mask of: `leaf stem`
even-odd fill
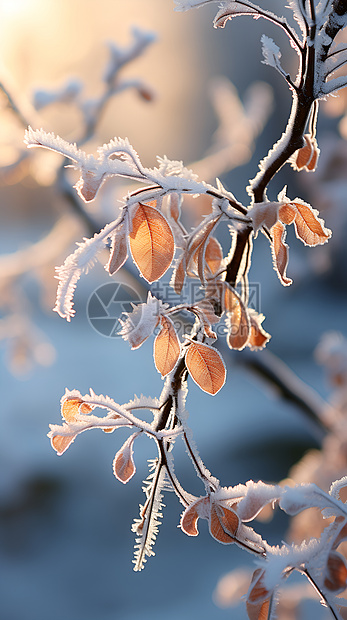
[[[332,615],[335,620],[340,620],[339,616],[333,607],[311,575],[306,568],[304,569],[298,569],[300,573],[305,574],[305,575],[311,584],[324,602],[329,609]]]

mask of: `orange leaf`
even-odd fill
[[[116,273],[124,264],[128,256],[127,250],[126,233],[125,229],[123,224],[117,228],[114,235],[113,234],[112,244],[109,261],[105,269],[112,275]]]
[[[192,342],[189,346],[186,353],[185,360],[187,368],[192,378],[202,390],[214,396],[224,385],[226,378],[226,371],[224,363],[220,353],[210,346],[205,344]]]
[[[51,438],[51,444],[54,449],[60,455],[62,455],[67,449],[74,440],[74,439],[76,435],[74,434],[70,434],[72,435],[55,435],[55,436]]]
[[[246,604],[247,612],[249,620],[268,620],[269,616],[271,598],[267,598],[264,602],[257,604],[250,604],[247,600]]]
[[[210,516],[210,530],[211,534],[215,539],[224,544],[229,544],[234,543],[239,524],[239,518],[234,511],[218,504],[212,504]]]
[[[214,274],[220,269],[223,258],[223,252],[220,244],[216,238],[211,236],[208,241],[206,248],[205,257],[206,262],[211,271],[212,274]]]
[[[204,509],[209,503],[209,497],[204,497],[194,502],[186,508],[181,517],[180,526],[183,532],[190,536],[196,536],[200,533],[197,528],[197,522],[199,517],[205,512]]]
[[[142,203],[144,207],[145,206],[149,206],[155,208],[157,208],[157,200],[155,199],[151,199],[153,200],[149,200],[144,203]]]
[[[102,428],[103,432],[107,433],[111,433],[115,431],[116,429],[116,427],[114,426],[112,427],[108,427]],[[121,415],[113,413],[112,416],[113,419],[118,419],[122,417]]]
[[[317,148],[313,150],[313,153],[311,159],[307,165],[307,169],[310,171],[315,171],[316,166],[318,158],[319,152],[318,148]]]
[[[172,263],[175,247],[173,235],[170,226],[162,214],[156,209],[151,206],[139,203],[132,217],[132,229],[129,236],[131,253],[134,261],[145,279],[150,283],[159,279],[165,273]]]
[[[304,138],[306,144],[298,150],[295,163],[296,163],[296,169],[299,171],[309,164],[313,154],[313,145],[311,144],[310,137],[305,133]]]
[[[227,342],[229,347],[234,349],[241,350],[246,346],[250,332],[250,324],[247,311],[239,295],[231,287],[224,283],[224,308],[228,316],[228,324],[229,330],[227,338]]]
[[[303,202],[294,202],[297,212],[294,223],[294,225],[297,237],[301,239],[306,245],[313,246],[324,244],[331,236],[331,231],[324,226],[324,221],[318,217],[318,211],[314,209],[309,205]]]
[[[265,317],[253,311],[250,314],[250,334],[247,346],[251,348],[251,350],[259,350],[264,348],[272,336],[264,330],[261,325]]]
[[[335,551],[331,551],[328,557],[326,568],[326,576],[324,582],[324,586],[329,590],[336,594],[341,592],[345,590],[347,586],[347,569],[346,564],[343,557],[339,553]]]
[[[133,433],[125,442],[116,455],[113,462],[113,469],[115,477],[119,480],[125,485],[132,477],[135,473],[136,469],[133,458],[133,443],[138,433]]]
[[[192,258],[195,264],[198,264],[199,260],[199,256],[201,255],[200,262],[204,259],[205,255],[206,246],[209,237],[215,227],[219,222],[221,218],[221,214],[215,216],[211,219],[204,225],[199,230],[191,239],[188,246],[186,253],[186,258],[187,268],[189,268],[189,264]],[[203,280],[203,269],[200,267],[199,271],[200,279]]]
[[[88,414],[92,411],[93,407],[87,403],[83,403],[82,399],[76,398],[62,400],[61,407],[61,412],[63,417],[68,423],[72,423],[78,420],[80,414]]]
[[[254,572],[252,576],[251,585],[252,586],[246,599],[252,604],[259,602],[269,596],[269,592],[264,585],[264,578],[265,572],[262,568],[257,568]]]
[[[292,223],[295,219],[297,211],[296,210],[294,206],[289,203],[286,203],[279,207],[278,216],[279,220],[280,219],[283,224],[288,225]]]
[[[271,229],[271,233],[273,238],[272,245],[272,255],[273,259],[274,267],[283,285],[287,286],[291,284],[292,280],[286,276],[286,270],[288,262],[288,247],[284,241],[286,234],[285,228],[282,222],[278,221]]]
[[[207,269],[207,275],[215,274],[220,267],[223,256],[221,247],[218,241],[213,237],[209,237],[207,241],[202,242],[194,256],[194,260],[197,264],[198,268],[198,274],[201,282],[204,284],[205,280],[205,272]]]
[[[186,259],[184,251],[176,266],[172,278],[172,282],[171,284],[176,294],[180,296],[184,283],[185,279]]]
[[[174,326],[170,318],[162,316],[161,321],[161,329],[154,341],[154,356],[155,366],[162,376],[165,376],[173,370],[178,360],[180,352],[180,343]]]

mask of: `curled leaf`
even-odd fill
[[[186,353],[185,360],[187,368],[192,378],[202,390],[214,396],[224,385],[226,378],[226,369],[222,358],[219,352],[212,347],[208,345],[201,343],[192,342],[189,346]]]
[[[190,238],[186,252],[186,258],[187,272],[194,276],[196,271],[196,266],[198,269],[198,273],[201,281],[204,285],[205,259],[205,255],[210,235],[211,235],[214,229],[218,224],[222,216],[222,214],[211,216],[207,216],[206,220],[202,222],[195,234]]]
[[[246,345],[248,341],[250,332],[250,324],[247,311],[243,302],[238,294],[229,285],[225,284],[224,287],[224,294],[223,296],[224,308],[227,313],[227,325],[228,329],[227,342],[229,347],[233,349],[242,350]]]
[[[216,238],[211,236],[208,241],[206,248],[205,255],[205,260],[210,270],[213,275],[221,268],[221,264],[223,259],[223,253],[222,248],[220,244]]]
[[[180,524],[181,530],[189,536],[196,536],[200,533],[197,528],[197,522],[200,517],[207,517],[207,509],[210,501],[208,497],[203,497],[194,502],[187,507],[183,513],[181,519]]]
[[[122,324],[122,328],[120,332],[124,340],[128,340],[132,349],[136,349],[140,347],[145,340],[152,334],[159,321],[159,317],[161,306],[161,301],[157,299],[149,292],[148,294],[147,303],[138,304],[131,313],[126,313],[126,320],[119,320]]]
[[[132,216],[131,223],[131,231],[129,235],[130,247],[132,256],[143,277],[150,283],[160,279],[170,266],[172,262],[175,248],[174,239],[170,226],[162,214],[150,205],[139,203]]]
[[[297,171],[304,169],[310,161],[312,157],[312,146],[310,140],[310,135],[304,134],[305,145],[297,151],[295,162]]]
[[[133,458],[133,443],[139,432],[132,434],[125,442],[117,453],[114,459],[113,464],[113,471],[116,478],[125,484],[130,480],[135,473],[136,469]]]
[[[264,348],[272,336],[266,332],[261,325],[264,319],[264,315],[260,314],[253,310],[249,310],[250,326],[250,332],[249,339],[246,345],[252,349],[250,350],[260,350]]]
[[[284,225],[279,221],[272,227],[271,231],[273,239],[272,244],[272,254],[274,267],[283,285],[287,286],[291,284],[292,280],[286,276],[286,270],[288,262],[288,246],[285,242],[286,231]]]
[[[174,326],[170,318],[163,316],[161,318],[161,329],[154,341],[154,359],[156,367],[163,377],[172,371],[178,360],[180,353],[180,343]]]
[[[247,596],[247,601],[252,604],[258,603],[262,601],[269,596],[269,592],[264,583],[265,571],[259,568],[254,571],[248,595]]]
[[[316,138],[308,134],[304,134],[305,145],[297,151],[291,159],[292,166],[295,170],[300,171],[304,169],[307,171],[314,171],[316,167],[317,162],[320,151],[317,144]]]
[[[61,412],[63,417],[68,423],[72,423],[77,421],[80,417],[80,413],[84,414],[88,414],[92,411],[93,407],[86,403],[84,403],[82,399],[78,398],[67,398],[64,395],[61,401]]]
[[[124,224],[121,224],[115,231],[112,237],[112,244],[109,261],[105,269],[112,275],[116,273],[124,264],[128,256],[126,236],[126,232]]]
[[[97,193],[104,181],[107,174],[102,170],[92,170],[87,167],[82,166],[81,171],[81,175],[78,181],[74,187],[81,199],[87,202],[93,201]]]
[[[186,272],[186,257],[184,251],[177,263],[172,277],[171,284],[176,294],[180,295],[184,284]]]
[[[214,26],[224,28],[228,20],[234,17],[244,15],[251,15],[255,16],[255,17],[259,15],[258,9],[255,5],[251,6],[247,5],[243,2],[239,2],[235,1],[231,1],[222,5],[214,20]]]

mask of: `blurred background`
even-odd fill
[[[240,549],[216,544],[203,521],[199,537],[190,539],[177,528],[182,507],[169,492],[165,497],[164,518],[153,557],[140,574],[132,571],[133,535],[129,529],[143,499],[141,482],[148,474],[146,459],[156,456],[150,441],[138,440],[136,455],[137,474],[125,488],[113,478],[112,459],[127,435],[121,430],[109,436],[99,432],[83,434],[61,459],[55,455],[46,436],[49,423],[60,424],[59,401],[66,388],[107,394],[122,404],[135,394],[159,395],[163,384],[151,361],[151,341],[133,353],[122,339],[105,338],[92,329],[86,315],[87,301],[96,288],[110,279],[100,263],[80,282],[75,299],[76,317],[69,324],[52,311],[55,295],[54,266],[62,263],[78,242],[116,217],[119,200],[130,188],[111,179],[84,213],[59,181],[61,158],[49,152],[26,151],[22,145],[26,123],[56,133],[91,152],[115,136],[128,137],[146,166],[156,166],[156,154],[184,161],[210,182],[218,174],[225,186],[247,205],[246,184],[257,173],[257,164],[284,129],[292,97],[278,74],[262,63],[260,38],[263,31],[280,43],[287,69],[296,74],[296,58],[286,40],[270,25],[241,17],[219,32],[212,27],[213,6],[181,14],[173,11],[173,0],[0,0],[0,189],[1,193],[0,262],[0,383],[2,395],[0,417],[0,620],[113,620],[246,618],[244,606],[233,609],[217,606],[212,596],[219,579],[234,567],[253,563]],[[313,354],[324,332],[334,329],[346,336],[346,179],[345,102],[343,95],[322,105],[318,131],[321,159],[316,175],[296,174],[287,165],[270,185],[269,197],[273,200],[286,183],[290,197],[300,196],[319,209],[334,237],[327,246],[307,250],[289,230],[290,259],[288,272],[295,284],[283,290],[273,270],[268,242],[261,234],[256,243],[250,280],[258,288],[257,309],[266,315],[265,328],[273,336],[268,348],[305,383],[296,382],[284,367],[282,378],[294,393],[321,414],[333,390]],[[205,464],[227,486],[251,479],[278,482],[309,448],[321,448],[322,429],[309,419],[303,406],[282,397],[284,392],[270,377],[269,367],[280,369],[276,358],[264,356],[265,373],[255,356],[222,349],[229,369],[227,385],[213,400],[192,384],[187,402],[193,435]],[[156,39],[120,71],[124,86],[108,100],[87,142],[86,121],[90,120],[105,90],[105,78],[115,56],[115,44],[124,50],[133,44],[132,27],[156,34]],[[203,490],[182,447],[178,445],[176,467],[186,488],[199,495]],[[271,544],[284,538],[288,522],[280,515],[269,524],[261,523],[259,529]],[[191,226],[207,206],[198,202],[185,217]],[[308,601],[302,617],[317,617],[320,608]],[[133,273],[123,272],[114,279],[134,284]],[[69,169],[64,177],[71,187],[78,177]],[[278,2],[267,2],[268,8],[278,9]],[[227,251],[227,235],[220,240]]]

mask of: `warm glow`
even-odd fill
[[[0,0],[0,14],[7,16],[18,16],[18,15],[33,9],[33,6],[36,2],[36,0]]]

